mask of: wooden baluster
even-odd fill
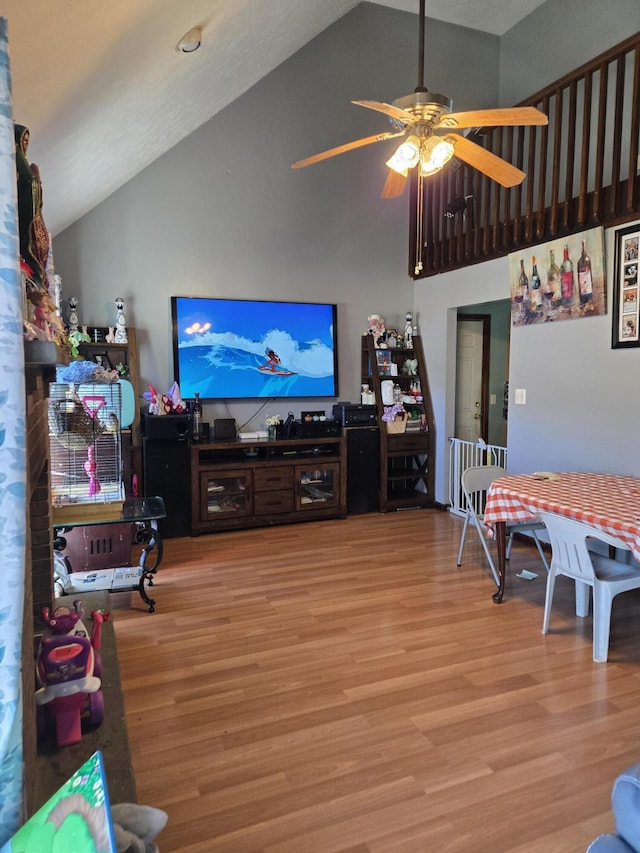
[[[532,185],[531,189],[533,193],[533,178],[535,177],[538,183],[538,199],[536,215],[536,236],[538,240],[543,239],[545,234],[545,204],[546,182],[548,155],[548,125],[540,128],[540,143],[538,155],[539,174],[535,175],[535,166],[532,172]],[[561,116],[562,98],[560,89],[555,93],[556,107],[555,133],[557,138],[562,121]],[[550,109],[549,97],[545,97],[543,101],[543,111],[548,113]],[[555,155],[553,168],[555,172]]]
[[[521,183],[515,188],[515,209],[513,235],[512,237],[514,246],[519,246],[522,241],[522,228],[523,214],[522,210],[523,198],[523,189]],[[518,128],[518,140],[516,166],[522,170],[524,167],[524,155],[526,128]]]
[[[625,54],[617,58],[616,88],[614,113],[613,140],[611,174],[611,188],[609,208],[609,213],[612,217],[618,210],[619,204],[621,163],[622,149],[622,133],[624,113]]]
[[[549,235],[556,236],[558,229],[558,209],[559,195],[560,173],[562,154],[563,114],[563,104],[564,102],[563,89],[559,89],[556,93],[555,100],[555,109],[553,135],[553,153],[551,187],[551,198],[549,214]]]
[[[482,255],[485,256],[489,255],[491,214],[491,182],[484,174],[482,178],[484,205],[482,220]]]
[[[638,128],[640,124],[640,47],[635,47],[634,56],[633,92],[631,100],[631,120],[630,125],[632,130],[630,142],[627,191],[626,198],[626,212],[632,212],[636,210],[635,202],[637,181],[636,177],[639,151],[638,138]]]
[[[528,176],[526,179],[526,195],[525,228],[524,238],[527,243],[533,242],[533,212],[534,204],[533,199],[534,193],[536,162],[536,138],[537,136],[535,127],[526,128],[528,140],[528,165],[526,171]]]
[[[509,189],[504,192],[503,208],[502,239],[501,246],[507,252],[512,238],[511,217],[511,203],[513,196],[513,192]],[[506,142],[505,149],[505,158],[511,163],[513,159],[514,141],[514,134],[515,128],[509,127],[505,129]]]
[[[492,252],[497,253],[501,248],[500,237],[499,233],[500,229],[500,213],[501,187],[496,183],[493,188],[493,197],[492,214],[491,218],[493,223],[491,230],[492,236],[491,242]],[[502,128],[497,128],[491,134],[492,150],[499,156],[503,156],[503,132]]]
[[[567,150],[565,184],[565,196],[563,206],[563,217],[562,222],[563,230],[569,230],[570,224],[571,202],[573,198],[573,179],[575,163],[575,151],[577,108],[577,82],[573,81],[570,85],[569,110],[569,114],[567,130]]]
[[[596,127],[601,131],[597,133],[596,160],[592,210],[592,219],[594,223],[599,223],[601,219],[600,209],[603,185],[604,155],[606,134],[602,132],[606,125],[606,114],[608,79],[608,66],[604,61],[599,67],[600,77],[597,123]]]
[[[590,140],[591,114],[592,110],[593,74],[589,70],[584,77],[584,96],[583,111],[580,180],[578,203],[577,225],[583,226],[587,223],[587,204]]]

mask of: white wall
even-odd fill
[[[637,391],[640,368],[640,349],[611,349],[611,307],[606,316],[512,328],[510,347],[510,398],[507,440],[509,468],[513,473],[541,470],[588,471],[640,475],[640,448],[637,437],[640,420],[640,396]],[[415,305],[419,317],[435,410],[438,447],[436,462],[436,494],[439,500],[448,500],[446,437],[453,435],[455,402],[455,352],[457,308],[487,300],[509,298],[509,274],[507,257],[431,278],[417,284]],[[608,306],[612,305],[614,228],[605,231],[607,267]],[[515,388],[526,389],[526,405],[514,405]]]
[[[448,462],[448,438],[454,435],[456,355],[457,308],[510,298],[508,266],[505,258],[424,279],[417,283],[415,293],[415,307],[423,342],[436,423],[437,450],[436,455],[436,499],[443,501],[448,500],[447,466]]]

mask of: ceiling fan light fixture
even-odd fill
[[[189,53],[193,53],[201,46],[202,40],[202,28],[199,26],[194,27],[181,38],[175,48],[177,52]]]
[[[413,168],[418,162],[420,158],[420,141],[418,137],[414,135],[410,135],[398,148],[386,164],[389,168],[402,175],[406,176],[409,169]]]
[[[441,169],[452,158],[454,151],[454,145],[445,139],[434,137],[430,137],[424,144],[420,156],[420,171],[423,176],[427,176],[433,174]]]

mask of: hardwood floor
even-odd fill
[[[609,797],[615,775],[640,759],[640,634],[634,624],[640,603],[638,593],[627,593],[614,601],[609,663],[592,663],[591,618],[576,620],[570,581],[558,578],[549,636],[541,635],[545,577],[535,548],[519,542],[514,545],[504,604],[492,604],[493,584],[476,541],[469,539],[462,568],[455,566],[462,520],[441,511],[422,510],[168,540],[155,585],[156,613],[147,614],[136,593],[111,596],[139,801],[166,809],[170,820],[158,840],[162,853],[250,853],[318,853],[455,852],[570,853],[584,851],[592,837],[613,827]],[[535,581],[519,580],[513,574],[524,566],[540,573]]]

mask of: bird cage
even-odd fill
[[[116,383],[89,383],[85,384],[53,383],[50,387],[48,410],[52,508],[54,522],[93,518],[105,518],[118,517],[124,502],[124,489],[122,477],[121,430],[121,386]]]

